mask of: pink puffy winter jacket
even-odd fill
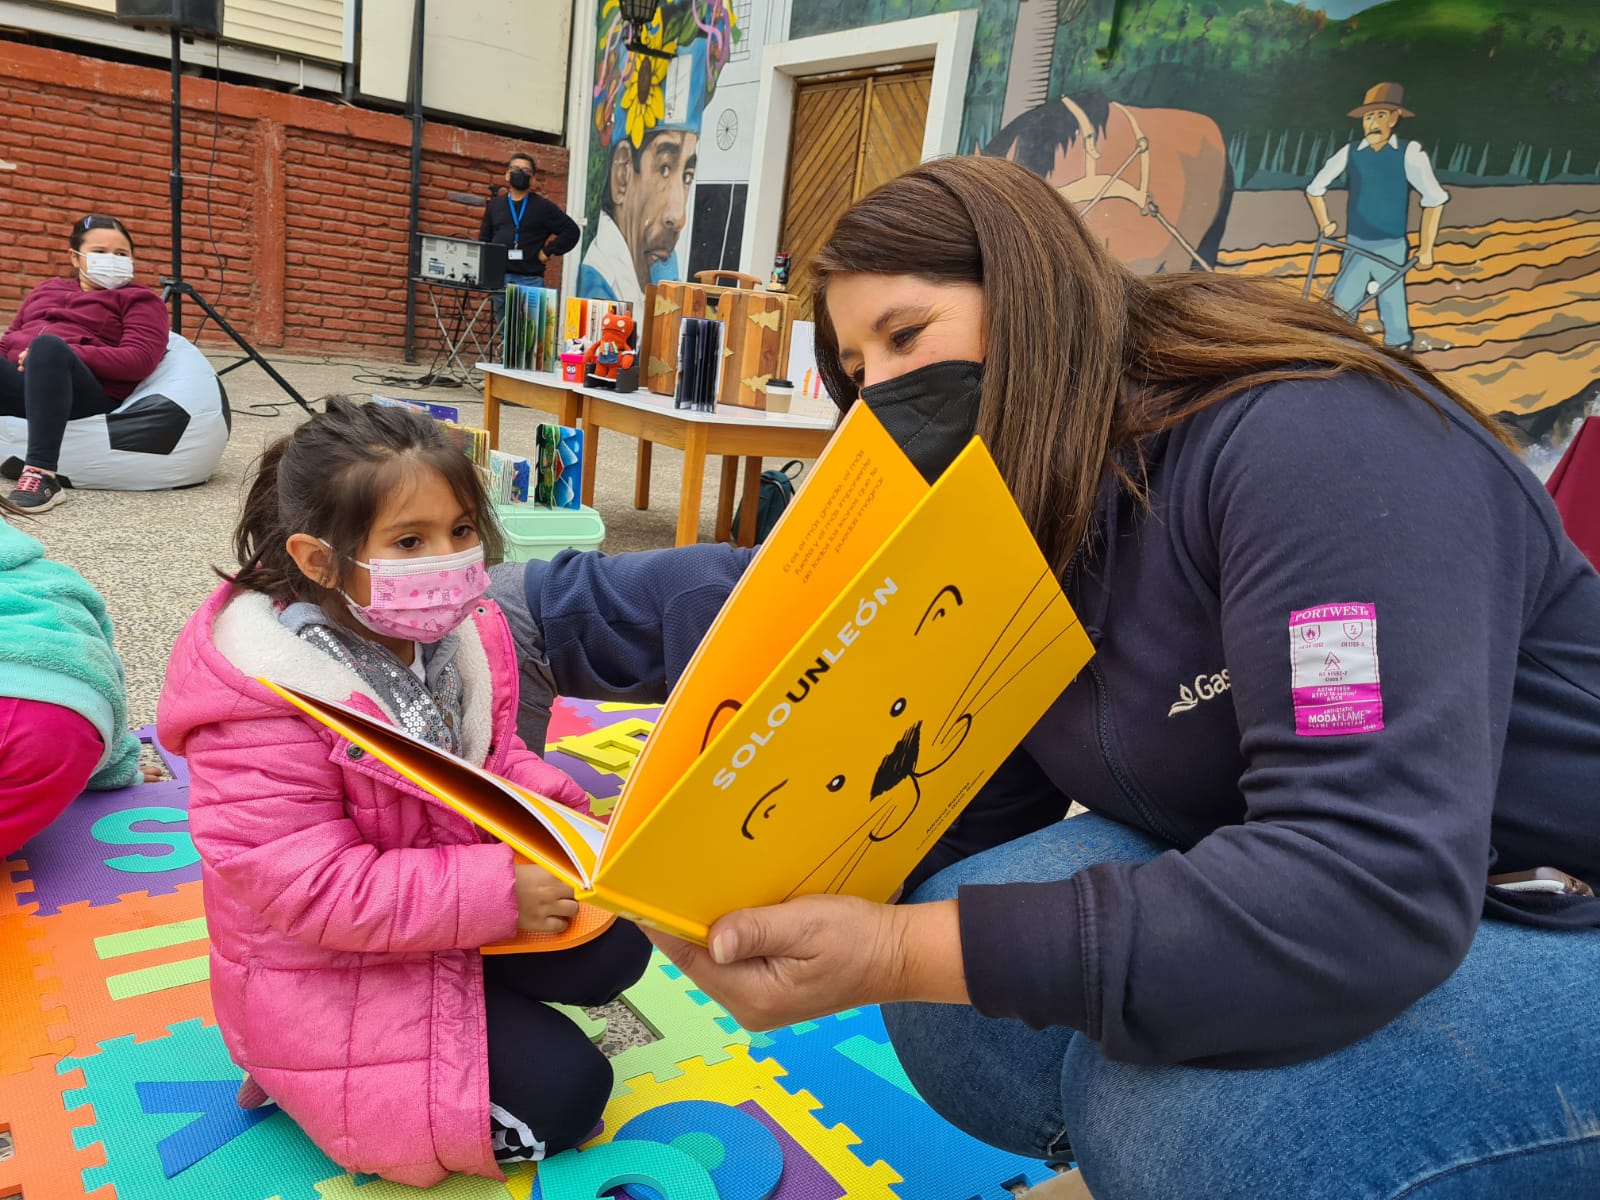
[[[211,941],[211,984],[219,1026],[232,1057],[340,1166],[420,1187],[456,1170],[501,1178],[491,1150],[481,945],[513,934],[517,919],[511,851],[359,749],[303,715],[254,680],[261,675],[393,720],[357,676],[283,627],[271,600],[224,584],[191,619],[175,645],[159,706],[160,739],[190,762],[191,833],[203,861],[204,898]],[[517,679],[512,640],[500,610],[485,599],[461,628],[456,661],[463,683],[462,757],[562,802],[587,809],[587,798],[578,784],[531,753],[515,734]]]

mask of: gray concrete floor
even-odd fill
[[[151,723],[171,646],[186,620],[218,582],[212,568],[232,569],[231,536],[253,463],[267,444],[289,431],[304,415],[258,366],[248,364],[223,377],[235,414],[232,438],[216,473],[205,485],[183,491],[133,492],[72,491],[66,504],[18,525],[44,542],[50,556],[79,570],[106,598],[128,674],[129,718],[135,727]],[[594,503],[608,529],[603,549],[611,552],[673,545],[682,460],[680,453],[658,446],[652,458],[651,509],[637,512],[632,505],[636,440],[609,431],[600,446]],[[309,400],[336,393],[364,397],[373,393],[422,399],[460,407],[464,423],[482,423],[481,392],[463,388],[410,388],[359,381],[366,374],[420,376],[424,367],[401,364],[268,356],[275,367]],[[535,425],[551,418],[532,410],[503,408],[502,447],[532,453]],[[702,511],[702,539],[712,538],[720,472],[708,469]],[[250,404],[287,402],[274,417],[250,415]],[[232,360],[218,353],[210,357],[221,367]]]

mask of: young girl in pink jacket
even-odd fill
[[[303,715],[256,681],[261,676],[348,704],[542,794],[585,809],[585,792],[516,737],[517,667],[506,621],[484,593],[484,554],[500,549],[478,473],[429,420],[408,410],[331,400],[320,413],[265,451],[234,538],[240,567],[190,620],[173,651],[159,709],[160,737],[191,766],[191,831],[203,863],[215,1011],[231,1056],[248,1074],[240,1103],[273,1099],[341,1167],[425,1187],[458,1170],[500,1178],[499,1163],[542,1157],[577,1144],[596,1127],[613,1082],[609,1063],[551,1003],[606,1004],[642,974],[650,948],[636,927],[619,921],[596,939],[570,950],[482,956],[479,947],[526,930],[561,931],[577,908],[570,890],[344,739]]]

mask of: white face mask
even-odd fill
[[[103,288],[112,289],[120,288],[132,281],[134,272],[133,262],[130,257],[108,253],[88,252],[80,254],[83,264],[82,277]]]

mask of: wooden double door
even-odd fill
[[[812,261],[839,217],[858,199],[920,162],[931,91],[932,63],[917,63],[871,71],[819,76],[799,80],[796,90],[780,248],[791,255],[789,291],[797,298],[796,318],[811,320]]]

